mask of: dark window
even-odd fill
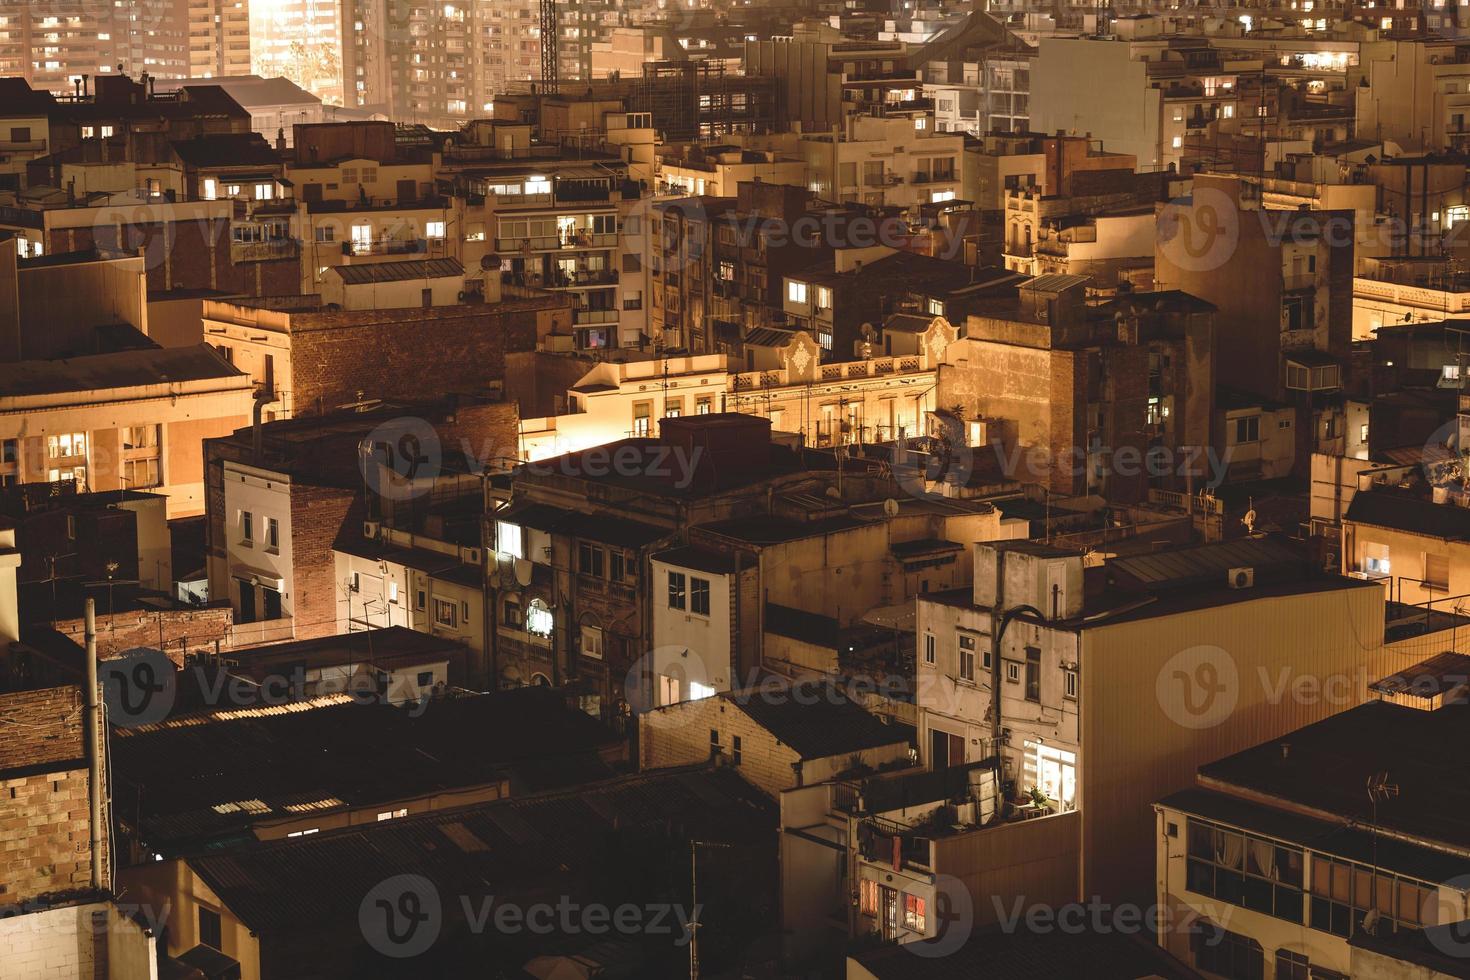
[[[1250,416],[1252,417],[1239,418],[1235,420],[1236,444],[1259,442],[1259,426],[1260,420],[1259,416]]]
[[[1230,932],[1209,923],[1201,923],[1193,933],[1192,942],[1196,968],[1216,974],[1229,980],[1264,980],[1264,955],[1261,945],[1251,938]]]
[[[710,584],[708,580],[697,578],[691,578],[690,612],[702,615],[709,615],[710,607]]]
[[[199,905],[198,911],[199,941],[202,944],[223,952],[222,943],[222,925],[220,913]]]
[[[720,745],[720,739],[718,730],[712,729],[710,731],[709,738],[710,744],[712,748],[718,748]]]
[[[1026,701],[1033,701],[1041,705],[1041,649],[1029,645],[1026,649]]]
[[[1366,866],[1336,859],[1314,852],[1312,864],[1310,926],[1346,938],[1361,930],[1367,913],[1372,909],[1378,912],[1377,935],[1385,935],[1398,930],[1416,930],[1435,923],[1426,920],[1426,911],[1433,912],[1435,889],[1425,884]]]
[[[433,683],[433,671],[422,671],[417,674],[417,685],[420,687],[430,687]]]
[[[1040,703],[1040,662],[1041,652],[1039,648],[1029,647],[1026,650],[1026,670],[1025,691],[1026,699],[1035,703]]]
[[[602,547],[582,541],[579,545],[579,569],[581,573],[601,578],[604,573],[604,552]]]
[[[27,143],[31,142],[31,129],[28,127],[11,127],[11,142],[19,144]]]
[[[733,736],[732,759],[735,765],[739,765],[741,761],[742,745],[742,740],[740,736]]]
[[[610,568],[610,578],[615,581],[622,581],[626,576],[626,561],[624,553],[617,551],[612,551],[609,556]]]
[[[1196,819],[1189,819],[1187,826],[1187,889],[1294,923],[1301,923],[1303,918],[1303,851]]]
[[[668,572],[668,608],[682,610],[686,609],[686,577],[683,573]]]

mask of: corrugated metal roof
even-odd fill
[[[1114,559],[1110,564],[1111,569],[1125,574],[1144,585],[1154,585],[1170,583],[1183,584],[1217,578],[1223,583],[1225,573],[1232,568],[1257,567],[1299,562],[1298,556],[1290,549],[1269,539],[1243,539],[1234,541],[1129,558]]]
[[[1076,286],[1084,284],[1090,281],[1091,277],[1087,276],[1058,274],[1040,276],[1020,284],[1020,289],[1038,292],[1060,292]]]
[[[464,269],[457,259],[450,258],[334,266],[331,270],[336,272],[348,286],[371,283],[454,277],[464,275]]]

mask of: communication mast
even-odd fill
[[[555,94],[559,93],[559,71],[558,30],[556,0],[540,0],[541,81],[544,93]]]

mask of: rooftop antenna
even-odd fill
[[[1378,873],[1377,850],[1378,828],[1377,812],[1378,802],[1399,796],[1399,784],[1389,782],[1389,774],[1386,770],[1380,773],[1370,775],[1365,783],[1371,809],[1372,839],[1372,862],[1375,894],[1378,886]],[[1378,910],[1374,908],[1365,915],[1363,925],[1368,934],[1376,934],[1376,928],[1379,918]]]

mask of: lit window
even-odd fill
[[[788,281],[787,298],[789,302],[800,304],[806,304],[808,293],[806,283],[794,281]]]
[[[1452,205],[1446,209],[1446,220],[1448,225],[1452,227],[1465,220],[1470,219],[1470,205]]]
[[[446,223],[442,221],[430,221],[426,223],[425,230],[426,237],[430,239],[442,239],[446,237]]]
[[[499,554],[515,558],[524,558],[524,547],[521,527],[504,521],[496,521],[496,533],[497,547]]]
[[[584,625],[581,629],[581,655],[599,660],[603,658],[603,630],[598,627]]]
[[[533,599],[526,610],[525,623],[527,632],[543,637],[549,637],[553,631],[554,619],[552,612],[541,599]]]
[[[926,928],[925,901],[922,897],[905,893],[904,898],[903,924],[906,929],[923,934]]]
[[[821,286],[816,287],[816,305],[819,310],[830,310],[832,307],[832,292],[829,287]]]
[[[456,627],[457,621],[458,605],[454,602],[435,598],[434,603],[434,621],[436,625],[452,628]]]
[[[944,304],[942,300],[936,299],[929,299],[927,306],[928,313],[933,316],[944,316]]]

